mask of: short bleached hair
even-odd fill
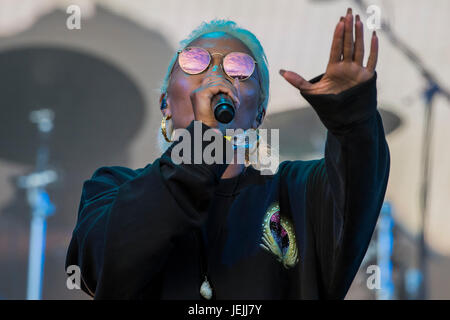
[[[260,88],[261,88],[258,112],[262,110],[266,113],[266,111],[269,99],[269,79],[268,62],[263,48],[256,36],[248,30],[239,27],[233,20],[214,19],[209,22],[203,22],[194,30],[190,33],[188,37],[179,43],[180,47],[176,50],[181,50],[183,49],[195,40],[203,35],[215,32],[223,32],[236,38],[243,42],[248,47],[257,63],[256,65],[259,75]],[[177,51],[176,51],[169,64],[166,75],[161,86],[161,93],[165,95],[168,87],[172,69],[177,59]]]

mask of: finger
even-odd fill
[[[240,82],[237,77],[235,79],[234,77],[234,82],[233,84],[236,89],[238,99],[239,99],[240,102],[241,100],[240,86]]]
[[[331,48],[330,57],[329,63],[332,63],[339,62],[341,59],[343,47],[344,33],[344,17],[341,17],[340,20],[336,26],[334,34]]]
[[[288,71],[281,69],[280,74],[292,85],[298,89],[301,90],[309,89],[312,85],[312,84],[296,73],[292,71]]]
[[[213,84],[217,84],[219,83],[224,85],[234,90],[235,88],[233,84],[227,79],[221,76],[219,79],[219,77],[215,79],[209,79],[206,83],[205,85],[207,86]]]
[[[373,31],[371,41],[370,55],[369,56],[366,68],[371,72],[375,72],[374,71],[376,67],[378,55],[378,38],[375,31]]]
[[[227,87],[230,88],[236,97],[240,100],[240,93],[237,89],[233,81],[233,85],[229,80],[226,79],[215,79],[217,80],[212,80],[206,84],[208,85],[206,86],[218,85],[222,85]]]
[[[353,20],[352,9],[348,8],[346,17],[345,18],[344,42],[343,57],[345,62],[346,61],[352,61],[353,53]]]
[[[240,104],[240,100],[230,88],[221,84],[216,84],[208,86],[209,91],[211,95],[210,97],[211,97],[219,93],[224,93],[229,95],[233,100],[237,106],[235,107],[239,108]]]
[[[212,82],[212,81],[216,81],[224,78],[224,76],[217,74],[211,74],[213,75],[208,75],[203,79],[203,83],[207,83],[205,84]]]
[[[232,87],[229,84],[222,79],[217,79],[213,80],[211,79],[204,85],[207,86],[213,84],[222,84],[228,86]]]
[[[209,75],[204,78],[203,83],[202,81],[203,86],[207,86],[211,84],[220,83],[222,83],[226,85],[231,85],[230,81],[226,79],[223,75],[215,74],[211,75]]]
[[[359,15],[356,15],[355,30],[355,43],[354,60],[358,65],[362,66],[363,62],[364,54],[364,49],[363,28],[363,24],[360,20],[360,19]]]
[[[232,85],[232,81],[231,81],[227,78],[222,75],[207,75],[203,81],[203,83],[209,84],[207,83],[210,83],[220,81],[226,84],[231,86]]]

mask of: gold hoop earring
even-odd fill
[[[256,131],[256,140],[257,138],[256,148],[252,148],[251,147],[252,151],[249,149],[246,150],[244,154],[245,156],[245,166],[249,166],[250,162],[250,154],[252,154],[258,150],[260,142],[259,144],[260,137],[259,134],[259,128],[252,128],[254,127],[250,128]]]
[[[256,149],[259,148],[260,141],[259,128],[260,127],[254,128],[252,126],[252,129],[256,131],[256,135],[257,139],[256,137],[257,140]]]
[[[172,142],[172,140],[171,140],[167,137],[166,120],[169,120],[173,117],[170,115],[164,115],[161,124],[161,130],[162,134],[167,142]]]

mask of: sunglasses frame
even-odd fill
[[[223,63],[223,62],[227,55],[231,54],[232,53],[242,53],[247,55],[252,59],[254,63],[253,65],[253,69],[249,76],[246,76],[248,77],[241,79],[237,79],[240,81],[244,81],[251,77],[255,71],[257,62],[252,56],[247,53],[243,52],[236,51],[230,52],[224,55],[220,53],[211,53],[203,47],[189,46],[177,51],[177,58],[178,64],[183,72],[190,75],[195,75],[200,74],[206,70],[207,70],[210,65],[211,65],[212,57],[214,55],[220,55],[222,56],[222,60],[220,64],[220,66],[225,75],[231,79],[234,80],[234,78],[228,75],[228,73],[224,70]],[[197,73],[189,73],[184,70],[181,66],[179,62],[180,53],[187,49],[191,49],[189,48],[197,48],[201,49],[205,51],[209,54],[209,62],[207,66],[201,71]]]

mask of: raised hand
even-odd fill
[[[355,18],[355,42],[353,39],[353,18],[352,9],[349,8],[345,17],[342,16],[335,29],[331,48],[330,57],[325,73],[319,82],[311,83],[298,74],[292,71],[280,70],[280,74],[291,84],[305,94],[337,94],[358,84],[366,81],[373,76],[377,62],[378,52],[378,39],[374,30],[372,34],[370,52],[367,65],[363,67],[364,51],[363,24],[357,14]]]

